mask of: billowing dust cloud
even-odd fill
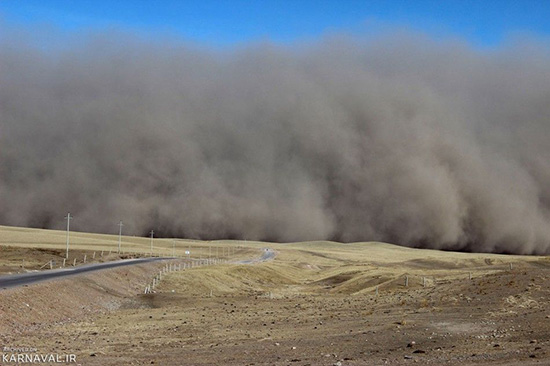
[[[233,238],[293,241],[328,239],[343,241],[386,241],[402,245],[446,249],[519,253],[550,253],[550,49],[544,41],[520,41],[493,51],[480,51],[459,42],[443,44],[413,35],[389,35],[366,41],[335,36],[312,44],[280,46],[267,43],[222,50],[209,50],[174,40],[152,42],[125,35],[107,33],[77,36],[70,46],[45,47],[8,35],[2,38],[0,52],[0,224],[62,229],[67,211],[76,216],[72,226],[77,230],[117,233],[119,220],[123,220],[125,233],[141,235],[152,229],[165,236],[204,238]]]

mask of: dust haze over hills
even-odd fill
[[[337,35],[310,44],[280,45],[260,43],[215,51],[172,39],[154,41],[109,31],[74,36],[66,45],[59,40],[50,48],[32,41],[32,34],[2,26],[0,42],[0,224],[62,229],[67,210],[75,215],[74,228],[88,231],[117,232],[119,219],[125,222],[125,233],[140,235],[151,229],[162,235],[202,238],[238,238],[289,241],[329,239],[344,241],[382,240],[403,245],[447,249],[523,253],[550,253],[550,47],[546,41],[523,39],[492,51],[479,51],[460,41],[439,43],[418,35],[402,33],[361,40]]]

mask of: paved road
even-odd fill
[[[52,279],[56,279],[94,271],[125,266],[158,261],[174,259],[169,257],[162,257],[158,258],[146,258],[123,260],[103,263],[83,265],[82,266],[36,272],[20,274],[0,276],[0,290],[13,287],[23,286]],[[246,260],[235,262],[239,264],[249,264],[268,261],[273,259],[276,254],[271,248],[264,248],[261,257],[253,259]]]
[[[110,262],[84,265],[76,267],[67,268],[20,274],[0,276],[0,290],[8,288],[26,285],[47,280],[70,276],[100,270],[124,266],[133,265],[152,262],[172,259],[174,258],[153,257],[155,258],[146,258],[122,260]]]
[[[238,264],[250,264],[254,263],[263,262],[274,259],[276,255],[276,254],[272,249],[268,248],[263,248],[262,256],[258,258],[248,260],[244,260],[236,262]]]

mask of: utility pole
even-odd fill
[[[151,234],[151,238],[150,245],[151,257],[153,254],[153,240],[154,232],[152,229],[150,233]]]
[[[67,228],[66,247],[66,257],[68,260],[69,256],[69,251],[70,233],[70,220],[74,218],[73,216],[72,218],[70,213],[68,213],[68,215],[64,218],[67,219]]]
[[[119,232],[118,249],[118,253],[122,252],[121,251],[121,241],[122,227],[124,226],[122,221],[120,221],[118,225],[119,227]]]

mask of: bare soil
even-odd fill
[[[427,255],[420,251],[421,260],[409,259],[400,262],[368,260],[360,256],[353,258],[320,246],[303,250],[298,246],[273,245],[278,254],[274,261],[249,265],[222,265],[190,269],[167,274],[154,294],[141,294],[142,287],[159,268],[146,267],[110,271],[74,279],[0,292],[1,338],[4,345],[35,347],[41,352],[69,352],[77,354],[78,363],[85,365],[381,365],[433,364],[472,365],[550,365],[550,282],[550,263],[547,258],[513,258],[514,264],[511,269],[503,256],[482,255],[478,258],[450,254],[444,259],[421,259]],[[36,300],[27,306],[29,299]]]

